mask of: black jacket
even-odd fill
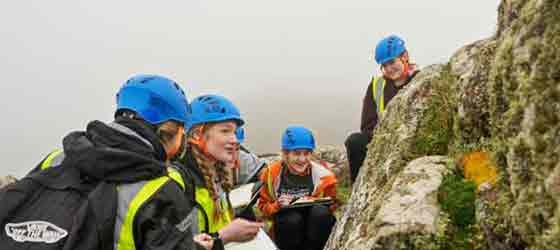
[[[86,131],[72,133],[64,138],[63,143],[65,157],[63,163],[66,164],[70,161],[73,170],[65,170],[65,172],[74,172],[74,174],[65,174],[52,178],[53,182],[63,183],[82,182],[90,180],[100,180],[118,185],[135,183],[150,180],[167,175],[167,167],[164,162],[166,155],[164,148],[150,126],[135,120],[124,118],[119,118],[111,124],[105,124],[99,121],[94,121],[88,124]],[[168,181],[139,208],[134,218],[133,226],[134,242],[136,249],[197,249],[193,240],[193,235],[185,221],[193,207],[193,202],[185,195],[185,191],[176,181]],[[186,180],[186,189],[192,188]]]
[[[371,140],[374,130],[378,122],[377,106],[375,102],[373,97],[372,84],[373,78],[369,84],[364,97],[363,101],[361,117],[361,123],[360,128],[362,133],[368,136],[369,140]],[[398,92],[401,89],[408,84],[419,71],[415,71],[406,81],[404,85],[400,87],[400,88],[396,86],[392,80],[385,79],[386,83],[384,90],[384,100],[386,107],[391,100]]]

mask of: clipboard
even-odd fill
[[[232,206],[235,209],[244,207],[248,205],[252,199],[252,191],[257,183],[248,183],[250,184],[245,184],[235,188],[235,189],[231,190],[229,194],[229,198]]]
[[[291,202],[290,205],[280,208],[281,212],[283,210],[297,208],[314,206],[315,205],[331,205],[335,202],[332,198],[328,197],[324,197],[322,198],[316,198],[308,199],[310,198],[297,199]]]
[[[253,207],[257,202],[260,195],[260,190],[263,186],[263,182],[258,182],[256,183],[252,183],[244,185],[236,192],[239,192],[238,197],[240,198],[235,201],[231,199],[236,195],[232,196],[230,192],[230,201],[237,217],[244,218],[251,221],[255,221],[256,217],[253,211]],[[231,191],[233,192],[235,189]]]

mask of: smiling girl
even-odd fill
[[[243,219],[235,219],[228,195],[232,185],[229,167],[233,165],[238,153],[238,143],[235,132],[238,127],[244,124],[239,111],[235,105],[224,97],[216,95],[203,95],[194,99],[190,106],[191,112],[185,149],[179,161],[195,187],[193,197],[196,202],[198,222],[194,231],[211,235],[215,244],[223,245],[229,242],[241,242],[253,239],[263,224],[248,221]]]
[[[264,185],[260,192],[258,207],[260,211],[269,222],[269,234],[274,237],[277,245],[281,250],[296,249],[323,249],[333,226],[336,220],[332,213],[335,209],[335,205],[328,207],[324,205],[318,205],[296,208],[288,208],[295,201],[299,199],[310,199],[328,197],[336,200],[336,178],[333,173],[321,164],[312,161],[312,153],[315,148],[315,140],[310,130],[301,126],[290,126],[284,132],[282,138],[282,160],[273,163],[264,170],[260,178]]]

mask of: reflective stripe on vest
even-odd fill
[[[168,167],[168,176],[164,176],[148,181],[143,181],[136,183],[119,185],[119,211],[117,211],[117,219],[115,227],[115,245],[114,249],[119,250],[134,250],[135,246],[133,230],[135,216],[139,208],[153,195],[166,183],[171,179],[181,186],[181,188],[185,189],[185,185],[181,175],[174,169]],[[122,197],[131,197],[123,201]],[[124,212],[120,210],[124,208]]]
[[[225,208],[223,213],[217,218],[214,217],[214,202],[211,197],[209,191],[204,187],[196,187],[195,194],[195,198],[197,203],[201,206],[203,211],[198,208],[198,220],[199,222],[198,227],[201,232],[213,233],[217,232],[228,224],[232,221],[232,210],[229,205],[229,204],[225,198],[225,195],[221,196],[220,201],[222,207]],[[208,219],[208,228],[205,227],[206,219]]]
[[[277,200],[276,193],[274,189],[273,177],[271,171],[269,170],[267,170],[268,175],[267,176],[267,185],[269,194],[273,200]]]
[[[380,114],[384,112],[384,90],[386,82],[384,78],[382,77],[374,77],[372,80],[372,87],[374,102],[376,103],[377,109],[377,113]],[[378,80],[381,79],[381,81]]]
[[[57,149],[49,154],[46,159],[42,162],[41,167],[40,165],[41,170],[44,170],[52,166],[55,166],[60,164],[64,158],[65,156],[63,150]]]

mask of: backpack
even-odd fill
[[[78,170],[65,160],[60,166],[33,173],[1,190],[0,191],[0,226],[4,227],[0,235],[0,246],[4,249],[42,249],[46,250],[55,249],[73,250],[100,249],[112,249],[115,218],[117,207],[117,195],[116,184],[93,180],[84,179]]]

